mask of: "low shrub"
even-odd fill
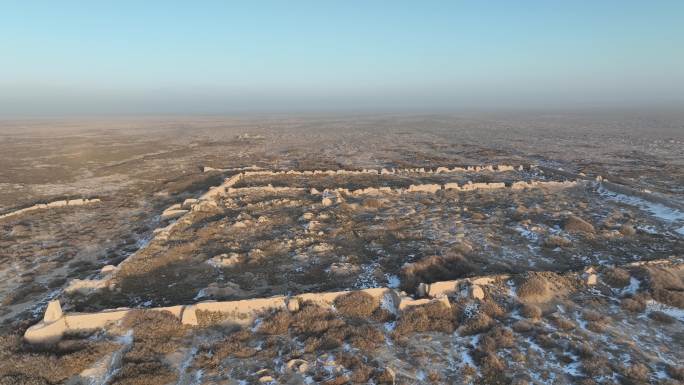
[[[565,221],[564,226],[564,230],[568,232],[574,233],[591,234],[595,234],[595,229],[593,225],[587,221],[581,218],[574,215],[570,215]]]
[[[475,269],[474,265],[459,254],[453,253],[443,256],[432,256],[424,258],[419,261],[405,265],[402,269],[401,276],[402,289],[408,292],[413,292],[420,283],[428,283],[453,279],[460,278],[472,273]]]
[[[604,282],[605,282],[612,287],[618,288],[622,288],[630,284],[630,275],[628,271],[624,269],[617,267],[613,267],[604,272],[603,277]]]
[[[379,301],[375,300],[372,296],[364,292],[356,291],[337,297],[334,302],[335,307],[338,312],[347,317],[367,319],[370,318],[373,313],[379,306]]]
[[[452,310],[440,302],[436,301],[423,305],[410,307],[402,312],[397,322],[395,330],[393,332],[393,337],[399,339],[413,333],[434,331],[438,332],[451,333],[455,327],[455,320]]]
[[[540,319],[542,315],[542,311],[540,307],[533,304],[523,304],[520,309],[520,314],[526,318],[534,320]]]

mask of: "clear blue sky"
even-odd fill
[[[372,110],[401,110],[518,107],[675,104],[684,102],[684,1],[575,0],[505,1],[257,1],[0,1],[0,114],[201,113],[227,113],[241,111]]]

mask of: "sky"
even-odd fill
[[[67,1],[0,0],[0,115],[179,114],[219,114],[244,112],[355,111],[419,111],[499,108],[684,106],[684,0],[600,0],[380,1],[368,0],[326,1],[200,1]]]

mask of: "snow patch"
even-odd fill
[[[655,217],[660,219],[670,224],[677,225],[684,223],[684,212],[664,205],[659,203],[651,202],[635,196],[630,196],[610,191],[601,185],[598,190],[599,195],[608,199],[636,207],[651,214]],[[677,228],[676,232],[680,234],[684,234],[684,226]]]
[[[646,304],[648,311],[659,311],[664,313],[684,323],[684,309],[677,308],[653,300],[649,300]]]

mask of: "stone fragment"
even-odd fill
[[[183,201],[182,208],[187,210],[191,209],[193,205],[199,202],[199,200],[197,199],[189,198]]]
[[[64,316],[53,322],[49,323],[41,322],[28,328],[24,335],[24,339],[31,344],[50,344],[59,341],[67,330],[67,327]]]
[[[289,361],[288,360],[287,364],[287,368],[293,371],[297,371],[301,373],[305,373],[308,369],[308,363],[306,360],[300,359],[293,359]]]
[[[590,286],[596,285],[598,281],[598,277],[596,274],[592,273],[586,276],[586,284]]]
[[[483,289],[478,285],[472,285],[471,288],[470,293],[472,298],[474,299],[483,300],[485,296]]]
[[[288,311],[292,312],[296,312],[299,311],[300,305],[299,300],[295,298],[290,298],[287,302],[287,307]]]
[[[188,212],[188,210],[176,209],[167,209],[162,213],[161,218],[164,220],[169,219],[173,219],[178,218],[184,215]]]
[[[61,307],[59,300],[53,300],[49,302],[44,315],[43,322],[48,323],[54,322],[60,319],[63,315]]]
[[[321,204],[324,206],[330,206],[334,203],[332,199],[328,197],[326,197],[322,199]]]
[[[428,285],[424,283],[420,283],[417,288],[417,289],[416,293],[418,297],[424,297],[428,295],[429,289],[429,285]]]

